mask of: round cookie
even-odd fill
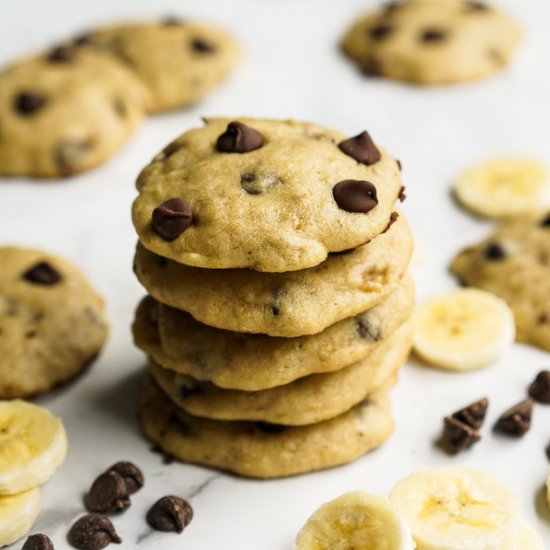
[[[489,291],[504,299],[513,310],[516,324],[516,340],[527,342],[550,351],[550,213],[542,216],[528,216],[515,218],[505,222],[488,238],[478,245],[466,249],[457,255],[451,266],[451,270],[464,285],[473,286]]]
[[[160,364],[173,371],[206,382],[211,382],[220,388],[250,391],[258,391],[284,385],[311,374],[331,372],[347,366],[366,357],[381,343],[386,341],[391,334],[411,316],[414,304],[414,290],[411,277],[406,277],[396,290],[381,303],[354,317],[343,320],[315,335],[292,338],[271,337],[263,335],[249,335],[215,329],[197,322],[189,314],[160,304],[149,297],[145,298],[138,308],[133,326],[134,341],[138,347]]]
[[[123,24],[97,30],[81,36],[76,42],[83,46],[92,46],[120,57],[136,74],[149,90],[151,99],[148,110],[156,112],[191,104],[201,99],[221,82],[227,76],[238,60],[239,50],[233,39],[222,31],[206,26],[171,18],[161,22]]]
[[[140,193],[133,206],[133,221],[142,245],[152,252],[186,265],[213,269],[246,268],[269,272],[283,272],[303,269],[317,265],[326,259],[328,254],[360,246],[385,230],[391,220],[395,201],[403,195],[398,163],[384,151],[378,149],[366,132],[354,138],[312,124],[289,121],[245,119],[208,119],[203,128],[190,130],[171,144],[142,171],[136,184]]]
[[[151,361],[149,367],[152,377],[164,392],[180,407],[191,415],[218,420],[238,420],[259,421],[283,425],[304,425],[317,423],[342,414],[388,383],[406,359],[410,351],[412,336],[411,324],[407,323],[374,349],[366,358],[354,364],[330,373],[310,375],[285,385],[257,392],[250,392],[222,389],[210,383],[198,381],[188,376],[180,375]]]
[[[124,144],[144,116],[148,97],[147,91],[130,70],[111,56],[61,46],[44,55],[25,60],[14,65],[0,73],[0,174],[13,176],[64,177],[89,169],[103,162]]]
[[[356,22],[344,37],[342,45],[344,50],[366,74],[386,77],[420,84],[431,85],[456,83],[485,77],[507,65],[521,35],[518,25],[500,10],[474,0],[410,0],[402,2],[394,2]]]
[[[322,264],[305,270],[282,273],[258,273],[251,270],[208,270],[186,266],[154,255],[138,244],[135,260],[135,271],[138,278],[150,294],[160,302],[188,312],[201,323],[221,329],[245,333],[263,333],[271,336],[292,337],[315,334],[345,318],[355,316],[380,302],[397,288],[407,269],[413,249],[412,236],[402,215],[387,232],[378,236],[369,243],[344,254],[333,254]]]
[[[28,398],[44,393],[74,377],[96,357],[105,342],[108,332],[103,300],[99,297],[86,279],[73,265],[62,259],[39,251],[3,246],[0,250],[0,355],[0,398]]]
[[[392,435],[393,424],[387,390],[382,390],[344,414],[318,424],[296,427],[285,427],[264,423],[215,421],[194,417],[177,408],[152,381],[148,380],[142,385],[139,408],[140,422],[147,437],[167,454],[184,462],[194,463],[230,471],[247,477],[264,478],[274,478],[294,475],[327,468],[352,461],[382,444]]]

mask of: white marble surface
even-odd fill
[[[66,391],[42,401],[64,419],[70,438],[70,457],[44,491],[43,510],[34,530],[49,533],[58,549],[69,548],[64,539],[69,525],[83,511],[81,497],[96,474],[118,459],[131,459],[142,467],[148,481],[129,510],[114,520],[126,548],[208,550],[283,550],[291,548],[293,538],[305,519],[320,503],[354,488],[387,494],[397,480],[418,467],[457,464],[486,468],[503,478],[520,495],[522,514],[536,525],[550,548],[550,516],[540,495],[548,464],[543,449],[550,440],[550,407],[536,406],[532,430],[519,442],[493,436],[489,428],[498,413],[521,398],[527,383],[541,367],[550,367],[550,355],[519,344],[499,363],[477,373],[453,375],[409,363],[394,394],[396,434],[384,448],[348,466],[298,478],[267,482],[248,481],[198,467],[176,464],[165,466],[138,432],[135,416],[136,378],[145,361],[132,345],[129,330],[133,309],[142,293],[130,270],[135,239],[128,212],[134,195],[133,181],[140,168],[168,141],[199,121],[200,115],[237,114],[306,119],[333,126],[353,135],[365,127],[403,162],[409,198],[405,204],[424,261],[416,273],[420,297],[455,286],[446,266],[458,248],[483,236],[490,227],[457,209],[448,195],[453,178],[472,163],[499,153],[529,153],[549,162],[550,84],[548,71],[550,4],[547,0],[500,0],[522,21],[527,36],[510,71],[480,83],[429,90],[362,78],[334,47],[349,21],[374,1],[358,0],[227,0],[100,0],[77,2],[66,0],[2,0],[0,7],[0,62],[4,62],[96,24],[122,19],[173,14],[215,22],[236,33],[246,55],[231,80],[200,105],[187,110],[148,119],[125,149],[101,168],[71,180],[56,182],[1,181],[0,186],[0,241],[44,248],[67,256],[83,268],[107,299],[113,334],[103,356],[88,375]],[[471,451],[451,459],[433,447],[444,414],[485,394],[492,398],[484,440]],[[190,499],[197,515],[182,536],[149,532],[143,520],[146,509],[157,497],[174,492]]]

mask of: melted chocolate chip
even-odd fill
[[[144,478],[140,469],[134,464],[128,461],[120,461],[108,468],[107,472],[115,472],[123,478],[126,488],[126,493],[130,495],[135,493],[143,487],[144,483]]]
[[[541,228],[542,227],[550,227],[550,214],[548,214],[545,218],[544,217],[540,223]]]
[[[452,414],[453,418],[460,421],[474,429],[480,429],[484,421],[489,403],[488,398],[483,398],[459,410]]]
[[[285,426],[281,425],[264,422],[256,422],[255,425],[257,429],[264,433],[269,434],[277,434],[282,432],[285,430]]]
[[[214,45],[200,38],[194,38],[191,43],[191,46],[194,51],[200,53],[212,53],[216,51],[216,49]]]
[[[447,38],[447,31],[440,29],[433,28],[431,29],[425,29],[420,35],[420,40],[425,43],[437,43],[442,41]]]
[[[530,398],[521,402],[504,412],[499,418],[495,426],[495,430],[509,435],[518,437],[524,435],[530,428],[532,415],[533,403]]]
[[[544,370],[539,372],[534,380],[529,387],[528,392],[531,398],[538,402],[546,404],[550,404],[550,371]]]
[[[348,212],[367,213],[377,206],[378,202],[376,188],[371,182],[354,180],[345,180],[336,184],[333,189],[333,196],[339,208]]]
[[[390,214],[390,218],[386,227],[383,231],[382,234],[386,233],[397,220],[399,217],[399,213],[395,212],[393,212]]]
[[[154,529],[165,532],[174,532],[181,533],[184,529],[191,521],[193,517],[193,510],[190,504],[182,498],[174,496],[165,496],[160,499],[151,507],[146,516],[148,524]]]
[[[362,339],[366,340],[370,342],[376,342],[381,340],[382,334],[379,328],[374,329],[369,323],[362,318],[361,318],[356,321],[356,331],[358,336]]]
[[[46,535],[42,534],[35,534],[28,537],[21,550],[54,550],[54,546],[51,540]]]
[[[55,48],[48,54],[47,59],[52,62],[57,63],[67,63],[72,61],[74,56],[72,50],[69,48],[64,46],[60,46]]]
[[[74,138],[69,138],[59,141],[55,150],[55,161],[62,175],[67,176],[73,174],[84,161],[91,148],[91,144],[90,140],[85,140]]]
[[[279,307],[275,305],[271,305],[270,308],[272,315],[277,316],[280,314],[280,309]]]
[[[241,176],[240,184],[248,194],[255,195],[262,194],[274,185],[282,183],[281,182],[278,177],[272,173],[262,173],[258,174],[252,173],[248,173]]]
[[[498,243],[490,243],[484,249],[483,253],[486,259],[492,261],[498,261],[502,260],[506,257],[506,253],[503,247]]]
[[[87,509],[92,512],[106,513],[110,513],[124,510],[130,507],[130,500],[128,497],[125,480],[120,474],[115,471],[108,471],[97,478],[92,485],[85,499]]]
[[[382,23],[368,29],[368,33],[371,38],[376,41],[381,40],[389,36],[393,29],[391,25]]]
[[[37,284],[47,286],[55,285],[61,281],[61,276],[57,270],[49,263],[44,261],[38,263],[26,271],[23,276],[26,281]]]
[[[77,45],[91,45],[95,43],[95,41],[92,35],[90,34],[83,34],[73,39],[73,43]]]
[[[152,226],[155,232],[165,240],[170,241],[174,240],[183,232],[193,224],[193,217],[191,207],[186,201],[181,198],[173,198],[166,201],[152,211]]]
[[[367,55],[363,60],[361,66],[361,70],[364,75],[374,77],[383,76],[384,72],[384,66],[383,61],[379,58],[371,55]]]
[[[363,131],[363,132],[352,138],[342,141],[338,146],[341,151],[358,162],[366,165],[370,165],[374,164],[380,160],[381,154],[367,131]]]
[[[15,97],[14,102],[14,107],[21,115],[28,116],[33,114],[40,110],[47,102],[47,98],[42,94],[34,92],[22,92]]]
[[[402,186],[399,193],[398,197],[400,201],[400,202],[404,202],[406,200],[407,196],[405,191],[406,191],[404,186]]]
[[[538,324],[545,324],[549,322],[550,320],[550,316],[548,313],[544,312],[538,316],[537,321]]]
[[[461,452],[469,448],[481,439],[479,432],[468,425],[453,417],[446,417],[444,420],[443,438],[447,444],[449,451],[454,454]]]
[[[107,517],[99,514],[89,514],[82,517],[75,522],[69,531],[68,538],[69,542],[76,548],[80,550],[101,550],[112,543],[120,544],[122,541],[116,532],[112,523]]]
[[[227,127],[226,131],[218,137],[216,147],[219,152],[232,153],[247,153],[257,149],[263,146],[264,142],[263,136],[257,131],[239,122],[231,122]]]
[[[398,159],[396,159],[396,163],[400,172],[402,171],[402,162]]]

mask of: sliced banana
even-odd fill
[[[543,542],[541,537],[534,529],[531,525],[524,521],[521,521],[519,527],[519,542],[517,546],[516,550],[544,550]]]
[[[455,185],[455,193],[457,198],[465,207],[482,216],[493,218],[502,218],[536,212],[547,208],[550,204],[550,188],[547,171],[544,165],[532,159],[520,157],[505,157],[486,162],[467,171]]]
[[[414,349],[419,357],[432,365],[453,370],[468,370],[483,367],[495,361],[511,346],[515,337],[515,326],[513,313],[505,302],[491,293],[473,288],[455,290],[455,291],[429,299],[418,307],[415,317]]]
[[[39,488],[35,488],[25,492],[15,495],[0,496],[0,547],[10,545],[27,534],[32,527],[37,517],[40,510],[40,502],[41,492]]]
[[[418,550],[517,550],[519,535],[518,504],[514,494],[502,485],[500,481],[488,473],[460,467],[446,467],[435,469],[421,469],[398,483],[390,495],[390,499],[399,509],[410,526]]]
[[[295,550],[413,550],[415,546],[409,529],[403,518],[397,509],[387,498],[358,491],[345,494],[323,505],[314,512],[297,536],[295,544]]]
[[[68,447],[67,438],[62,422],[43,407],[37,406],[23,401],[0,401],[0,495],[16,494],[40,486],[50,478],[62,463],[66,455]]]

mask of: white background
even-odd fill
[[[157,1],[143,0],[100,0],[75,2],[67,0],[1,0],[0,5],[0,62],[7,62],[97,24],[132,18],[158,18],[169,14],[216,23],[233,32],[243,48],[243,61],[228,82],[198,106],[148,119],[123,151],[97,170],[69,180],[40,182],[0,181],[0,242],[43,248],[66,256],[81,266],[107,300],[113,335],[102,357],[88,375],[63,392],[42,401],[64,419],[70,438],[70,456],[58,474],[44,489],[43,511],[34,529],[51,535],[57,548],[68,548],[64,538],[70,525],[82,512],[82,496],[97,473],[118,459],[131,459],[142,467],[147,479],[145,488],[133,498],[133,507],[114,520],[126,548],[172,549],[203,550],[289,550],[296,533],[310,513],[324,501],[355,488],[387,494],[395,482],[418,467],[457,464],[479,467],[494,472],[519,494],[523,516],[534,523],[550,548],[550,517],[541,492],[547,469],[544,447],[550,440],[550,407],[536,406],[532,430],[518,442],[493,435],[490,428],[500,411],[522,398],[527,385],[540,368],[550,368],[550,355],[518,344],[498,364],[479,372],[455,375],[429,369],[411,361],[404,369],[394,399],[397,432],[386,446],[349,466],[297,478],[267,482],[243,480],[198,467],[176,464],[165,466],[140,435],[135,418],[136,382],[145,360],[132,345],[129,328],[135,304],[143,293],[130,270],[135,240],[129,214],[136,174],[163,145],[198,122],[201,115],[247,115],[304,119],[335,127],[351,135],[367,128],[376,140],[402,160],[409,198],[404,206],[415,232],[422,262],[415,272],[420,298],[456,285],[446,270],[450,259],[463,246],[483,237],[491,227],[455,207],[448,192],[455,178],[471,164],[500,153],[526,153],[549,162],[550,94],[549,66],[550,48],[550,2],[544,0],[501,1],[525,27],[525,39],[510,70],[483,82],[444,88],[426,89],[363,78],[339,53],[336,42],[353,18],[375,2],[363,0],[218,0]],[[485,394],[492,399],[482,442],[469,452],[450,459],[434,447],[443,416]],[[142,516],[155,499],[169,492],[191,498],[196,516],[182,536],[149,532]]]

